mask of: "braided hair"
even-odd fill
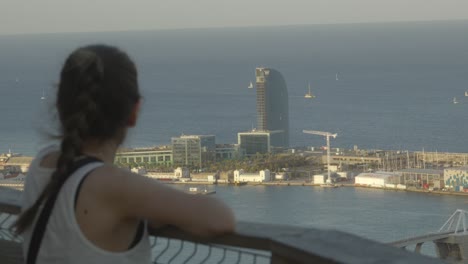
[[[42,203],[53,193],[59,192],[62,185],[70,175],[70,171],[76,158],[81,155],[83,142],[90,139],[101,141],[116,139],[121,143],[125,135],[125,129],[128,124],[131,114],[140,97],[138,89],[137,72],[135,65],[125,53],[114,47],[103,45],[93,45],[80,48],[71,53],[65,62],[61,72],[56,104],[59,119],[61,126],[61,149],[55,170],[52,175],[50,180],[34,204],[20,215],[13,226],[17,235],[23,233],[32,223]]]

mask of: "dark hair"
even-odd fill
[[[56,169],[52,175],[51,179],[33,205],[22,213],[14,224],[15,232],[20,234],[31,225],[40,206],[50,194],[58,192],[65,181],[68,177],[75,158],[81,155],[82,142],[89,139],[102,141],[115,138],[122,142],[132,112],[140,97],[138,89],[137,72],[135,65],[125,53],[114,47],[103,45],[93,45],[80,48],[71,53],[66,60],[61,72],[56,104],[61,127],[61,151],[57,163]]]

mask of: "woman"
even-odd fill
[[[128,56],[116,48],[103,45],[94,45],[77,49],[67,59],[61,72],[56,104],[62,135],[61,145],[49,147],[39,152],[31,164],[25,186],[22,213],[15,224],[16,232],[24,237],[24,257],[37,263],[150,263],[150,248],[146,225],[155,226],[170,224],[198,236],[209,236],[232,232],[235,225],[233,213],[227,206],[218,200],[205,196],[193,196],[168,187],[153,180],[116,167],[113,163],[117,148],[124,140],[127,129],[136,125],[140,104],[136,67]],[[45,220],[44,234],[40,236],[40,226],[47,214],[47,203],[51,204],[50,217]]]

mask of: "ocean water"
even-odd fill
[[[250,130],[256,123],[255,89],[247,89],[248,83],[254,80],[254,68],[260,66],[275,68],[282,73],[288,85],[290,112],[290,141],[292,146],[324,145],[323,138],[302,134],[303,129],[337,132],[339,136],[331,142],[333,146],[350,148],[354,145],[364,148],[464,152],[468,152],[468,143],[465,139],[468,129],[468,98],[463,95],[468,88],[468,21],[438,22],[302,26],[127,32],[0,36],[0,152],[12,151],[31,155],[49,139],[44,132],[53,129],[54,84],[66,55],[76,47],[91,43],[105,43],[117,45],[128,52],[138,65],[139,80],[144,100],[141,117],[137,128],[131,131],[125,144],[129,146],[149,146],[169,143],[171,137],[183,134],[214,134],[218,143],[236,143],[236,132]],[[316,98],[312,100],[303,99],[309,81]],[[454,96],[459,104],[451,103]],[[39,99],[45,93],[47,100]]]

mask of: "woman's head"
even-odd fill
[[[63,139],[71,136],[78,137],[82,140],[93,139],[103,141],[121,136],[123,130],[134,123],[133,116],[135,108],[140,98],[138,88],[137,73],[135,65],[128,56],[117,48],[103,45],[93,45],[80,48],[73,52],[66,60],[61,72],[56,105],[61,126]]]
[[[137,74],[135,65],[125,53],[114,47],[102,45],[92,45],[77,49],[67,58],[61,71],[56,104],[60,123],[62,140],[61,145],[61,151],[57,161],[56,169],[46,187],[32,207],[22,213],[14,225],[17,233],[22,233],[32,222],[43,201],[48,198],[50,194],[58,192],[63,184],[70,175],[70,171],[76,158],[82,154],[84,142],[102,143],[112,140],[119,144],[124,139],[126,128],[135,125],[140,96],[138,89]]]

